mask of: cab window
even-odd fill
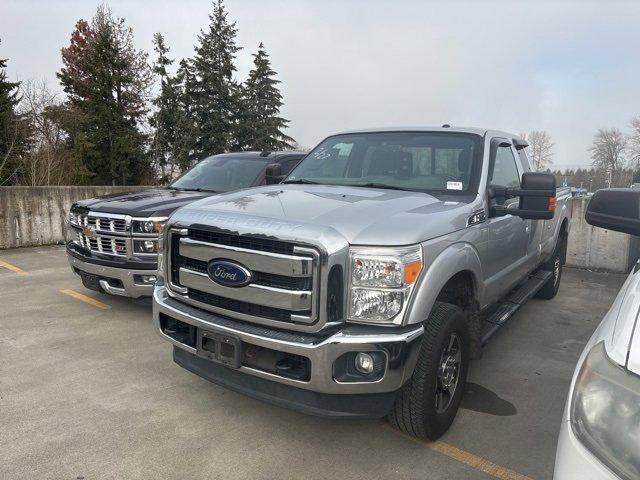
[[[520,185],[520,178],[515,158],[510,146],[499,146],[496,152],[496,154],[493,171],[490,176],[492,185],[496,185],[514,188],[518,188]],[[499,197],[495,199],[497,205],[504,205],[506,200],[507,199]]]
[[[494,166],[494,169],[491,176],[491,184],[509,187],[518,187],[520,184],[520,180],[515,158],[510,147],[508,146],[499,146],[497,150]]]

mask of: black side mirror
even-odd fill
[[[518,189],[492,185],[489,189],[489,198],[502,197],[510,198],[519,197],[519,208],[508,208],[498,205],[492,207],[492,216],[502,216],[509,214],[525,219],[534,219],[539,220],[552,219],[554,215],[556,206],[556,186],[554,174],[534,172],[526,172],[522,174],[521,187]]]
[[[285,177],[281,174],[281,165],[278,163],[272,163],[267,165],[265,173],[266,183],[267,185],[280,183]]]
[[[625,233],[633,235],[640,235],[640,189],[616,188],[612,189],[602,189],[597,191],[590,200],[585,215],[585,221],[591,225],[611,230]]]

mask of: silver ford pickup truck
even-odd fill
[[[569,190],[557,190],[553,175],[531,172],[524,140],[509,133],[480,129],[443,127],[355,131],[326,137],[281,183],[200,200],[174,212],[163,233],[158,280],[153,293],[153,321],[161,337],[174,345],[173,358],[179,365],[213,382],[266,401],[308,413],[338,417],[387,416],[393,425],[412,435],[433,439],[442,435],[452,423],[462,397],[470,359],[479,358],[483,344],[530,297],[553,298],[558,290],[566,252],[570,213]]]

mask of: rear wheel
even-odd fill
[[[433,440],[438,438],[447,431],[454,419],[461,401],[467,374],[469,359],[469,336],[467,331],[464,312],[458,307],[447,303],[437,302],[424,325],[425,329],[416,366],[412,376],[398,393],[396,401],[388,417],[391,424],[408,434]]]
[[[551,277],[537,293],[535,297],[548,300],[555,297],[559,289],[561,279],[564,260],[564,254],[566,247],[566,235],[562,234],[552,256],[541,268],[542,270],[549,271],[552,273]]]

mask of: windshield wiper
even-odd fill
[[[282,182],[282,183],[287,184],[320,184],[320,182],[317,182],[301,178],[299,179],[291,180]]]
[[[185,188],[173,187],[171,186],[166,188],[179,191],[181,191],[200,192],[215,193],[219,193],[218,191],[200,188]]]
[[[388,189],[392,190],[411,191],[416,191],[411,189],[407,188],[380,183],[370,182],[371,183],[357,184],[350,185],[348,186],[361,187],[369,188]]]

